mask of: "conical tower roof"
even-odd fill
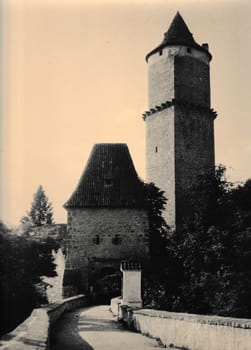
[[[143,207],[143,185],[138,177],[131,158],[128,148],[126,144],[95,144],[93,148],[84,171],[80,179],[78,186],[64,206],[66,208],[97,207]]]
[[[158,46],[153,50],[151,52],[147,54],[146,59],[147,60],[153,54],[168,46],[182,45],[190,47],[193,47],[197,49],[205,52],[209,55],[211,60],[211,55],[205,48],[201,46],[194,40],[193,36],[185,22],[179,12],[177,12],[168,30],[164,34],[164,38],[160,45]]]

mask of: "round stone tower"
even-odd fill
[[[143,115],[146,125],[146,173],[148,182],[153,182],[161,189],[165,191],[165,195],[168,200],[164,216],[168,225],[175,228],[179,220],[180,210],[183,196],[196,182],[199,175],[214,166],[214,121],[216,114],[210,107],[210,78],[209,65],[212,57],[208,50],[208,44],[197,44],[180,14],[177,13],[164,37],[162,43],[145,56],[149,68],[148,83],[149,81],[148,91],[149,109]]]

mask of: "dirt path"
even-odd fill
[[[139,350],[160,349],[161,347],[156,340],[145,337],[139,334],[127,330],[119,323],[109,310],[109,306],[96,306],[94,307],[79,309],[73,312],[67,313],[56,323],[51,332],[50,346],[50,350],[131,350],[135,349]]]

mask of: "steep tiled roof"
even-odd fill
[[[142,190],[143,192],[142,184],[138,177],[133,164],[128,148],[126,144],[95,144],[93,148],[84,171],[80,179],[78,186],[64,206],[66,208],[95,207],[142,207]]]
[[[149,53],[147,54],[146,59],[147,60],[153,54],[168,46],[178,45],[182,45],[190,47],[193,47],[199,50],[206,52],[210,57],[211,59],[211,54],[203,47],[201,46],[194,40],[193,35],[189,30],[185,22],[179,12],[177,12],[167,32],[165,33],[164,34],[164,38],[160,45],[153,50]]]

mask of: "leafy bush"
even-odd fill
[[[51,252],[54,247],[54,242],[50,240],[46,240],[39,242],[29,239],[12,235],[10,231],[2,224],[0,224],[0,285],[1,295],[0,299],[1,319],[1,324],[0,335],[8,332],[14,328],[28,316],[34,307],[38,307],[42,304],[47,302],[46,295],[39,292],[38,285],[43,286],[41,276],[45,276],[52,277],[56,275],[55,266]]]
[[[236,187],[226,179],[224,167],[220,166],[213,172],[201,177],[196,188],[190,188],[184,198],[184,208],[182,208],[182,217],[175,232],[166,231],[164,247],[165,257],[158,269],[148,275],[145,283],[144,302],[155,307],[169,310],[195,313],[214,314],[239,317],[251,317],[251,303],[250,299],[251,291],[251,180]]]
[[[93,283],[93,291],[91,296],[92,300],[94,303],[103,304],[103,303],[108,304],[110,303],[111,298],[120,296],[121,292],[121,274],[119,273],[113,273],[115,274],[106,275],[103,277],[97,280]]]

